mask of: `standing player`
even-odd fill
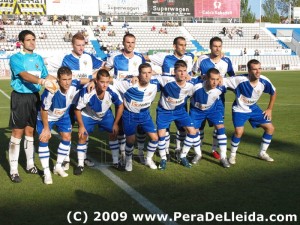
[[[78,32],[72,38],[72,53],[65,56],[62,62],[62,66],[66,66],[70,68],[74,77],[78,79],[83,78],[87,78],[92,79],[97,70],[103,66],[103,61],[99,60],[94,56],[84,51],[85,49],[85,38],[82,33]],[[78,99],[78,95],[74,100],[74,104],[73,103],[70,109],[70,114],[72,125],[75,123],[74,116],[74,110],[75,106],[74,106]],[[85,161],[84,161],[87,166],[94,166],[94,164],[85,154]],[[70,160],[68,156],[65,160],[64,165],[64,169],[68,169]]]
[[[78,79],[83,78],[87,78],[92,79],[94,74],[96,73],[95,69],[96,70],[100,69],[103,65],[103,61],[102,61],[98,59],[94,56],[84,51],[85,49],[85,39],[83,34],[81,33],[76,33],[72,38],[72,53],[67,55],[63,58],[62,65],[62,66],[66,66],[70,68],[72,71],[73,76]]]
[[[130,77],[134,76],[138,76],[139,72],[138,71],[139,65],[146,62],[142,54],[138,53],[134,51],[136,42],[136,39],[134,35],[130,33],[128,33],[123,36],[123,45],[124,49],[120,52],[109,57],[105,66],[106,69],[109,70],[113,69],[115,79],[119,80]],[[125,145],[126,141],[121,123],[118,138],[120,145],[120,149],[123,163],[125,159]],[[137,135],[138,140],[140,136],[144,137],[146,133],[139,129]],[[144,155],[143,149],[142,151],[139,151],[139,156],[142,163],[143,163]],[[141,143],[138,141],[138,145],[144,146],[144,141]]]
[[[124,108],[122,100],[119,94],[113,86],[109,85],[110,81],[110,76],[107,70],[103,69],[99,69],[97,73],[96,80],[96,84],[95,89],[88,93],[87,87],[81,90],[79,99],[75,111],[76,118],[79,126],[78,133],[79,138],[77,147],[78,159],[78,165],[74,172],[75,175],[81,175],[84,169],[84,158],[88,147],[86,143],[88,136],[93,132],[95,124],[99,126],[99,130],[103,129],[109,133],[109,145],[112,152],[113,163],[116,168],[118,166],[119,146],[117,139],[117,134],[119,129],[118,124],[120,120]],[[116,108],[116,114],[115,119],[111,109],[111,104],[114,104]]]
[[[230,76],[234,76],[235,74],[233,70],[232,64],[230,59],[222,54],[222,39],[218,37],[214,37],[210,39],[210,47],[211,53],[208,55],[203,55],[199,57],[193,68],[194,73],[200,73],[203,79],[204,78],[205,80],[205,76],[210,68],[215,68],[219,70],[221,77],[225,77],[227,73]],[[215,129],[213,136],[212,152],[213,158],[220,159],[220,155],[219,154],[216,150],[218,146],[217,134]],[[201,124],[200,133],[201,141],[204,137],[204,133],[205,121]],[[223,104],[225,107],[225,99],[224,92],[220,97]],[[224,111],[223,113],[224,116]],[[224,106],[223,109],[224,110]]]
[[[185,37],[179,36],[173,40],[173,47],[174,51],[173,54],[157,54],[151,55],[148,57],[151,62],[155,65],[161,66],[162,68],[162,74],[165,75],[174,76],[174,67],[175,63],[179,60],[184,60],[187,64],[187,71],[190,76],[194,75],[193,74],[192,70],[194,62],[194,57],[193,53],[187,52],[186,51],[186,47],[187,45]],[[178,156],[181,149],[181,143],[185,138],[186,134],[184,130],[177,130],[176,135],[176,142],[175,155],[177,155]],[[166,134],[166,149],[168,159],[170,157],[169,152],[170,139],[169,128]]]
[[[217,131],[217,136],[218,144],[220,148],[220,154],[221,158],[220,162],[222,166],[226,168],[230,167],[230,163],[229,165],[226,154],[227,148],[227,137],[225,131],[223,116],[224,108],[223,104],[219,100],[221,94],[226,92],[225,86],[219,86],[220,80],[220,74],[218,70],[214,68],[212,68],[207,71],[206,75],[206,79],[204,81],[199,77],[194,80],[195,84],[193,90],[193,95],[190,102],[190,115],[194,123],[195,128],[198,129],[201,125],[204,120],[208,120],[215,128]],[[195,165],[201,158],[201,155],[196,155],[192,161]]]
[[[166,169],[166,163],[167,159],[166,152],[166,142],[165,138],[166,134],[166,130],[170,125],[172,121],[175,121],[179,127],[183,127],[187,132],[182,150],[180,156],[180,160],[182,165],[186,167],[190,168],[191,166],[186,157],[189,150],[193,145],[196,153],[196,154],[200,155],[200,138],[198,133],[194,127],[193,123],[187,112],[185,107],[187,100],[192,94],[193,84],[186,81],[188,75],[187,72],[187,65],[184,60],[179,60],[175,63],[174,68],[175,76],[157,76],[157,80],[158,80],[161,86],[161,94],[159,102],[157,109],[157,127],[158,131],[159,139],[158,147],[161,158],[159,169],[164,170]]]
[[[116,87],[124,97],[124,103],[125,109],[122,116],[124,132],[126,136],[126,145],[125,150],[126,156],[126,160],[125,171],[132,171],[132,157],[135,139],[135,135],[137,127],[140,126],[149,136],[151,140],[149,142],[147,148],[147,156],[144,164],[148,166],[152,169],[158,169],[152,158],[157,148],[158,142],[157,130],[156,129],[151,116],[149,108],[150,108],[151,104],[155,98],[157,91],[159,87],[159,84],[151,83],[150,81],[152,74],[152,69],[150,64],[146,63],[142,63],[139,67],[139,71],[138,80],[135,84],[129,83],[129,81],[117,81],[113,83]]]
[[[247,64],[248,74],[224,79],[224,84],[229,88],[233,90],[236,96],[235,100],[232,107],[232,117],[235,130],[231,140],[231,154],[229,160],[231,164],[236,164],[236,153],[242,136],[244,131],[244,125],[246,121],[249,121],[253,128],[260,127],[264,129],[264,133],[263,135],[258,158],[270,162],[274,161],[266,152],[271,142],[274,131],[274,127],[271,121],[272,117],[272,111],[276,97],[276,89],[268,78],[262,75],[261,74],[261,64],[257,59],[252,59]],[[263,93],[266,93],[270,95],[269,103],[267,109],[263,112],[257,104],[257,102]]]
[[[33,137],[36,124],[37,113],[37,109],[40,103],[39,91],[41,90],[41,85],[44,85],[49,90],[53,92],[57,90],[57,86],[49,80],[45,80],[45,78],[56,79],[50,75],[49,76],[42,57],[34,52],[36,45],[36,36],[31,30],[24,30],[19,33],[18,37],[24,50],[11,56],[10,60],[11,76],[11,86],[13,90],[11,94],[11,108],[10,121],[9,123],[12,130],[9,146],[10,179],[16,183],[22,182],[18,172],[18,163],[20,148],[20,144],[23,134],[25,134],[24,147],[27,160],[26,173],[37,174],[38,171],[34,164],[34,139]]]
[[[81,85],[88,83],[90,79],[84,78],[80,80],[76,79],[72,80],[72,71],[67,67],[62,67],[58,69],[57,74],[59,89],[56,93],[52,93],[47,90],[44,91],[41,97],[42,103],[37,122],[37,131],[39,135],[39,148],[38,150],[41,163],[44,170],[44,183],[49,185],[53,183],[50,171],[49,164],[50,153],[48,145],[51,135],[51,129],[55,125],[61,137],[61,141],[57,150],[57,161],[53,173],[65,177],[69,175],[63,170],[62,165],[65,158],[68,154],[71,140],[71,133],[72,129],[71,122],[69,115],[69,110],[75,96]]]

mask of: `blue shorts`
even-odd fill
[[[252,127],[255,128],[260,127],[261,124],[271,123],[271,121],[264,118],[264,116],[263,111],[259,108],[257,106],[257,108],[252,111],[253,112],[248,113],[232,112],[232,118],[234,127],[243,127],[247,120],[248,121],[249,121]]]
[[[106,131],[110,133],[112,133],[112,130],[114,122],[114,117],[111,110],[108,110],[106,114],[103,116],[102,120],[96,120],[90,117],[89,117],[82,115],[82,118],[85,128],[89,134],[93,132],[94,130],[94,126],[97,125],[98,125],[99,132],[100,131]]]
[[[71,121],[69,117],[70,116],[65,116],[56,121],[48,121],[48,125],[50,130],[52,130],[53,126],[55,125],[57,129],[57,132],[64,132],[68,133],[72,132],[72,128]],[[41,134],[44,127],[44,126],[41,120],[37,120],[37,126],[36,126],[38,134],[40,135]]]
[[[194,127],[197,129],[200,128],[201,125],[203,121],[207,120],[208,122],[214,126],[215,125],[224,124],[223,115],[223,111],[217,110],[203,110],[203,111],[196,108],[191,108],[190,111],[190,116],[194,123]]]
[[[225,105],[223,101],[224,100],[225,102],[224,94],[223,94],[219,96],[221,97],[221,99],[219,99],[215,107],[216,107],[216,111],[221,112],[222,114],[222,119],[224,122],[225,106]],[[212,127],[215,125],[216,125],[218,124],[214,124],[211,120],[207,120],[209,126]],[[205,125],[205,119],[203,122],[198,128],[200,127],[202,131],[204,129]],[[222,98],[222,95],[223,96],[223,100]]]
[[[180,109],[171,110],[167,110],[163,109],[160,107],[158,107],[157,110],[157,117],[156,121],[158,130],[170,128],[169,127],[171,123],[171,122],[175,121],[178,128],[179,127],[194,127],[193,121],[192,120],[188,114],[184,107]]]
[[[134,113],[129,111],[125,109],[123,112],[122,121],[123,119],[123,129],[126,136],[130,136],[135,134],[138,126],[145,132],[148,133],[155,133],[158,131],[157,130],[154,124],[149,110],[143,111],[138,113]]]

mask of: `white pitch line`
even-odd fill
[[[9,99],[10,99],[10,96],[5,93],[1,88],[0,91],[3,95]]]
[[[135,200],[147,210],[151,213],[156,214],[166,214],[146,198],[145,197],[130,186],[124,181],[120,178],[111,172],[108,168],[108,166],[104,166],[99,163],[94,159],[93,160],[95,163],[95,168],[101,172],[113,182],[120,188],[124,191],[132,198]],[[177,223],[169,220],[171,218],[168,218],[168,221],[160,221],[164,224],[169,225],[177,225]],[[50,132],[57,138],[59,138],[59,134],[53,130]],[[10,95],[9,97],[5,92],[0,89],[0,92],[9,99],[10,99]]]
[[[93,161],[95,163],[95,167],[93,167],[101,172],[120,188],[124,191],[133,199],[139,204],[142,206],[148,211],[153,214],[158,214],[162,215],[162,214],[166,215],[166,213],[165,213],[156,206],[149,200],[129,185],[119,177],[109,170],[109,166],[101,164],[96,160],[94,158],[90,157]],[[162,223],[168,225],[178,225],[175,221],[170,221],[171,217],[168,217],[167,221],[159,221]],[[59,139],[60,139],[59,135],[56,131],[52,130],[51,129],[51,134],[52,132],[53,136]]]

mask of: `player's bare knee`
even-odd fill
[[[265,132],[269,134],[273,134],[275,130],[275,126],[274,128],[273,124],[270,124],[264,128]]]

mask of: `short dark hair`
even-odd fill
[[[220,71],[218,69],[214,68],[210,68],[207,72],[205,76],[207,76],[207,78],[210,78],[211,74],[220,74]]]
[[[212,37],[210,40],[210,46],[214,45],[213,44],[213,42],[217,41],[223,43],[222,39],[220,37],[214,36],[216,37]]]
[[[57,72],[57,77],[58,79],[62,76],[60,75],[72,75],[72,72],[70,68],[65,66],[63,66],[59,68]]]
[[[100,80],[101,77],[110,77],[110,76],[109,72],[105,69],[102,69],[98,70],[96,77],[97,80]]]
[[[174,70],[176,71],[179,67],[186,67],[187,69],[187,63],[183,60],[180,60],[176,61],[176,62],[174,66]]]
[[[179,39],[180,40],[187,40],[184,38],[185,37],[180,36],[176,37],[173,41],[173,45],[176,45]]]
[[[261,64],[258,60],[254,59],[251,59],[249,62],[248,60],[247,67],[249,71],[251,69],[251,65],[253,64],[258,65],[256,64]]]
[[[128,37],[132,37],[136,39],[136,38],[133,34],[129,33],[126,33],[123,37],[123,43],[124,43],[126,38]]]
[[[32,35],[35,39],[36,37],[36,36],[32,31],[28,30],[23,30],[19,33],[18,37],[19,41],[24,42],[25,38],[25,36],[30,35]]]
[[[150,64],[148,63],[144,63],[140,64],[140,66],[138,68],[139,75],[140,73],[141,75],[142,69],[147,68],[152,68]]]

